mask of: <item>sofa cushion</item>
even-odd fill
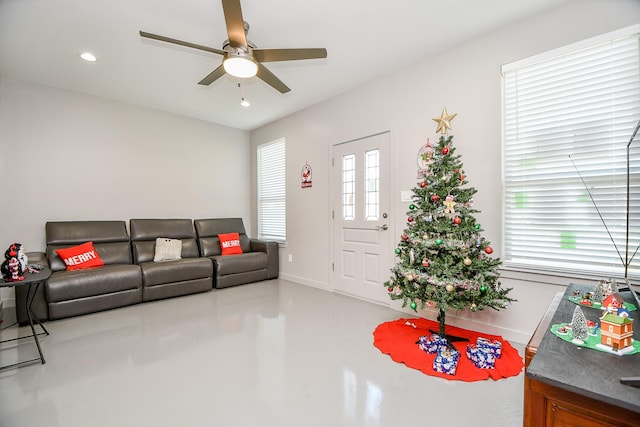
[[[223,275],[248,272],[267,268],[268,261],[267,254],[263,252],[250,252],[231,256],[226,256],[220,255],[212,257],[214,261],[216,273],[219,276]]]
[[[221,255],[225,256],[226,255],[240,254],[244,252],[243,251],[240,242],[239,233],[224,233],[218,235],[220,243],[221,251]]]
[[[182,247],[181,258],[194,258],[200,256],[199,252],[192,220],[188,219],[130,219],[131,242],[133,253],[133,261],[137,264],[153,261],[155,254],[155,243],[157,238],[163,238],[180,239],[182,242]]]
[[[242,218],[217,218],[215,219],[196,219],[194,222],[198,238],[201,256],[205,256],[210,257],[222,254],[220,243],[219,235],[226,233],[238,233],[241,247],[243,252],[251,252],[251,247],[250,240],[246,233]]]
[[[120,264],[131,264],[132,258],[131,251],[131,247],[128,241],[126,242],[100,243],[93,242],[93,245],[101,259],[103,260],[105,265]],[[56,251],[71,246],[69,245],[51,245],[47,247],[46,252],[50,267],[53,272],[67,269],[66,266]]]
[[[178,239],[161,238],[157,238],[155,244],[154,257],[153,261],[156,262],[166,261],[177,260],[181,259],[182,245],[182,241]]]
[[[104,262],[100,257],[94,247],[92,242],[87,242],[80,245],[56,250],[56,252],[66,266],[66,270],[70,271],[103,266]]]
[[[47,222],[45,226],[47,247],[46,254],[50,267],[53,272],[67,269],[66,266],[55,250],[66,248],[91,241],[94,247],[105,265],[116,264],[132,264],[131,247],[125,221],[63,221],[61,222]]]
[[[65,245],[78,244],[89,241],[96,243],[100,243],[129,241],[129,236],[126,229],[126,223],[123,221],[63,221],[61,222],[49,222],[45,223],[46,241],[47,245]]]
[[[57,302],[106,294],[127,290],[141,288],[142,284],[142,277],[140,267],[136,265],[107,265],[98,269],[94,269],[71,271],[62,271],[54,272],[45,284],[45,290],[48,302]]]
[[[160,263],[148,262],[140,264],[142,271],[144,286],[151,286],[169,283],[187,281],[195,279],[208,278],[213,277],[213,270],[212,261],[207,258],[185,258],[180,260],[162,262]]]

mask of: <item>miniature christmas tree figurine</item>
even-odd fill
[[[588,327],[585,315],[580,306],[576,306],[573,315],[571,324],[571,328],[573,339],[576,340],[583,341],[587,339],[588,335]]]
[[[405,307],[408,303],[413,310],[430,306],[439,309],[439,335],[445,336],[445,314],[449,309],[460,310],[470,308],[473,312],[489,307],[497,310],[505,308],[513,299],[508,296],[511,288],[501,288],[497,269],[501,261],[488,256],[494,251],[489,244],[481,235],[482,229],[473,216],[478,211],[473,208],[473,196],[477,191],[473,188],[464,186],[466,181],[460,156],[455,154],[456,149],[452,143],[453,137],[446,134],[455,115],[449,115],[445,107],[440,118],[433,119],[438,123],[437,132],[441,132],[438,145],[434,149],[427,170],[413,190],[413,201],[409,207],[407,226],[395,251],[399,259],[392,271],[392,278],[385,283],[392,299],[402,299]]]
[[[593,302],[602,303],[604,299],[604,292],[600,283],[596,285],[591,293],[591,299]]]

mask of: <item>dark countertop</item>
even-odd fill
[[[621,356],[586,348],[582,348],[559,338],[547,331],[536,353],[526,371],[526,375],[530,378],[572,392],[640,413],[640,388],[624,385],[619,382],[620,377],[640,377],[640,353]],[[570,323],[576,305],[567,299],[576,290],[582,293],[591,291],[595,285],[583,285],[571,284],[567,289],[550,324]],[[634,321],[633,339],[640,342],[640,311],[631,311],[630,316]],[[581,306],[587,320],[597,322],[602,314],[602,310]],[[638,305],[631,292],[620,292],[626,301]]]

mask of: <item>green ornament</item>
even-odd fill
[[[409,208],[410,210],[414,210],[415,209],[415,205],[411,204],[410,203]]]
[[[485,293],[487,291],[487,287],[484,285],[483,284],[480,288],[481,293]]]
[[[475,224],[474,227],[477,231],[478,230],[481,228],[481,225],[479,224]]]
[[[435,242],[437,245],[441,245],[443,244],[443,240],[439,238],[437,238],[436,240],[435,238]]]
[[[395,250],[395,254],[397,255],[401,254],[401,250],[400,248],[396,248]]]
[[[413,309],[415,312],[417,308],[417,306],[416,302],[414,302],[412,301],[410,305],[411,309]]]

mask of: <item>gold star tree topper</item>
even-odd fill
[[[451,130],[451,121],[458,115],[456,113],[449,115],[445,107],[442,112],[439,118],[432,119],[437,122],[436,133],[441,132],[439,133],[445,134],[447,131],[447,129]]]

